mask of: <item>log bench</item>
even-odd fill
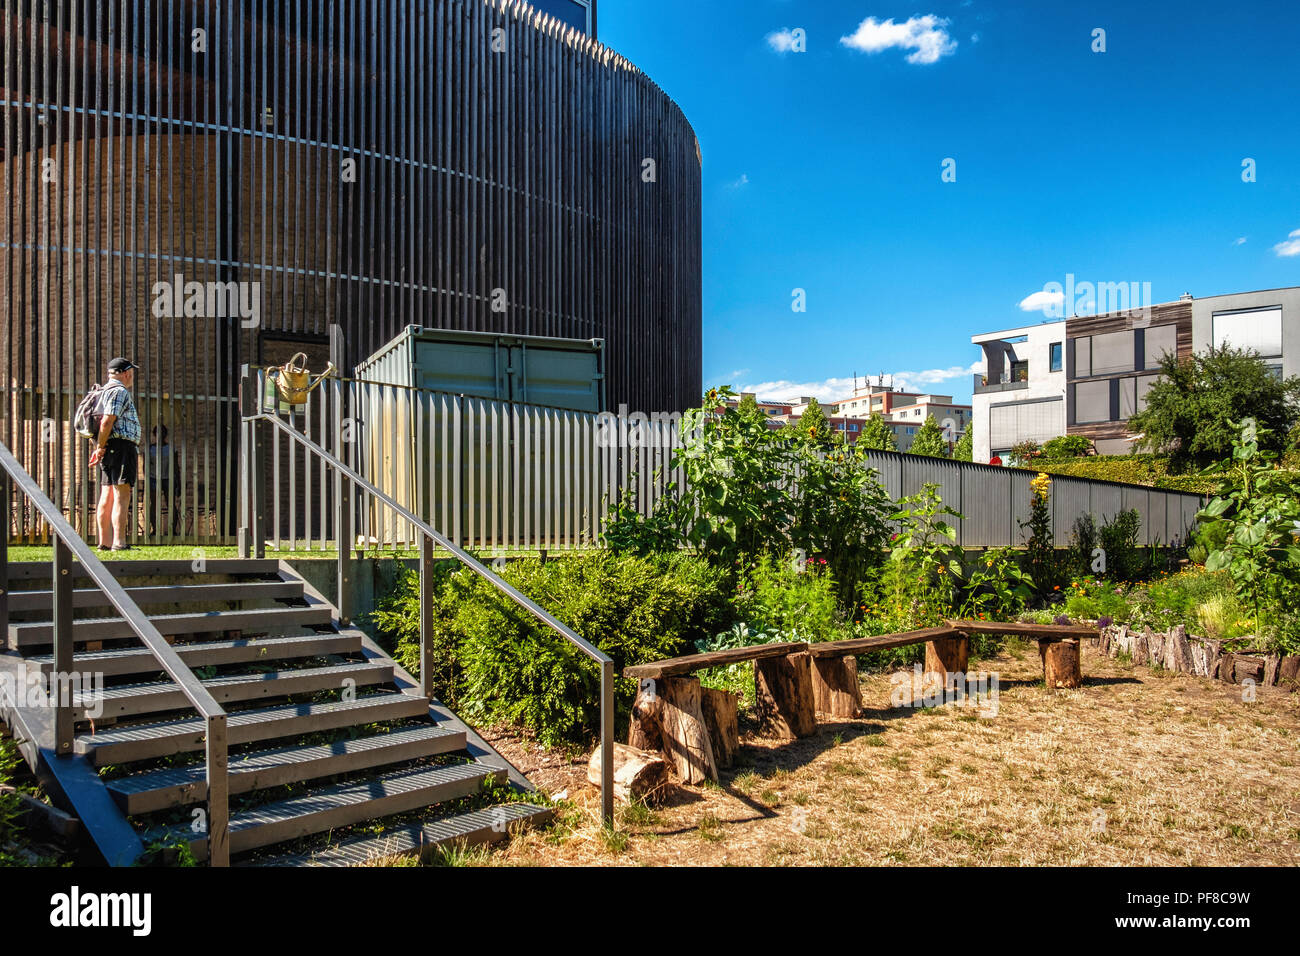
[[[1020,636],[1037,641],[1044,670],[1044,679],[1048,689],[1077,688],[1082,684],[1080,641],[1084,639],[1100,639],[1100,628],[1084,625],[1045,625],[1025,623],[988,622],[968,620],[948,620],[947,625],[969,637],[976,633]]]

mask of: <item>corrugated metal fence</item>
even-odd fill
[[[662,496],[685,484],[684,474],[670,469],[672,455],[681,443],[677,420],[629,414],[594,414],[522,405],[371,382],[332,379],[292,415],[297,427],[461,546],[481,551],[570,550],[598,546],[610,506],[629,491],[637,511],[648,515]],[[927,483],[937,483],[943,501],[966,516],[959,526],[959,544],[969,548],[1024,544],[1030,503],[1031,472],[889,452],[868,452],[866,458],[892,499],[917,493]],[[1157,545],[1185,541],[1203,499],[1192,494],[1069,477],[1053,477],[1051,499],[1056,544],[1066,546],[1077,518],[1091,512],[1099,523],[1130,507],[1142,515],[1141,545]],[[305,463],[283,435],[267,448],[268,536],[274,548],[325,548],[331,546],[331,488],[320,468]],[[355,524],[366,548],[406,548],[418,539],[385,509],[357,514]]]

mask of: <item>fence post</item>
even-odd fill
[[[433,622],[432,615],[433,562],[432,558],[433,540],[425,533],[420,531],[419,585],[420,613],[420,669],[419,678],[421,695],[432,698],[432,649],[431,642]]]
[[[614,664],[613,660],[602,661],[600,718],[601,722],[601,807],[602,823],[612,829],[615,823],[614,810]]]
[[[56,754],[69,755],[73,753],[74,717],[72,708],[73,636],[73,594],[72,557],[70,549],[63,539],[55,535],[52,573],[54,650],[54,665],[50,687],[56,708],[55,730]]]
[[[259,428],[256,419],[249,422],[250,482],[250,500],[253,556],[259,559],[265,558],[265,481],[264,470],[266,462],[264,429]]]

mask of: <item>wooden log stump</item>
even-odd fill
[[[1236,656],[1233,652],[1222,651],[1219,661],[1219,678],[1223,683],[1233,684],[1237,682],[1236,669]]]
[[[811,736],[816,731],[815,708],[811,674],[812,668],[810,655],[806,651],[793,654],[755,661],[756,699],[756,712],[760,721],[769,733],[779,737],[790,738]]]
[[[638,750],[655,752],[663,749],[660,719],[660,709],[657,690],[658,680],[647,678],[639,681],[638,691],[632,707],[627,745]]]
[[[926,643],[924,673],[940,673],[943,686],[947,686],[949,674],[959,673],[966,674],[968,669],[969,645],[969,637],[963,635],[956,637],[936,638]]]
[[[1150,627],[1144,629],[1144,633],[1139,635],[1134,635],[1131,654],[1132,660],[1134,666],[1148,665],[1150,661],[1150,645],[1149,641]]]
[[[614,793],[616,799],[626,803],[634,799],[643,799],[652,802],[671,786],[668,762],[659,754],[616,743],[614,747]],[[598,787],[601,783],[601,749],[598,745],[589,760],[588,781]]]
[[[856,656],[845,655],[840,657],[822,657],[814,659],[811,676],[814,696],[815,711],[838,717],[858,717],[862,711],[861,689],[858,680]]]
[[[1278,670],[1278,685],[1289,692],[1294,692],[1300,688],[1300,656],[1290,655],[1281,659]]]
[[[1039,642],[1039,652],[1043,663],[1045,683],[1048,689],[1067,688],[1077,688],[1081,686],[1082,679],[1080,645],[1077,640],[1068,640],[1048,641],[1044,640]]]
[[[718,773],[702,711],[702,689],[698,678],[683,676],[664,678],[657,681],[657,695],[659,703],[659,718],[664,753],[683,782],[693,785],[701,784],[707,780],[718,780]]]
[[[1272,654],[1265,656],[1264,661],[1263,682],[1264,686],[1274,686],[1277,682],[1279,668],[1281,659],[1279,655]]]
[[[1175,625],[1167,634],[1164,646],[1164,667],[1169,671],[1181,673],[1193,673],[1194,669],[1191,648],[1183,625]]]
[[[738,715],[739,695],[723,690],[701,687],[702,714],[717,769],[729,768],[734,765],[735,756],[739,748]]]

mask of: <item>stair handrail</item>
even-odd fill
[[[76,560],[204,720],[206,739],[207,816],[205,828],[209,846],[209,863],[213,866],[229,866],[229,803],[227,714],[163,636],[4,443],[0,441],[0,514],[5,518],[0,534],[0,628],[8,635],[8,545],[11,484],[31,502],[54,534],[52,589],[54,659],[51,674],[51,693],[55,706],[55,757],[73,755],[75,721],[70,690],[73,685],[74,655],[72,627],[74,586],[72,559]]]
[[[613,691],[615,672],[613,659],[572,630],[505,580],[326,449],[265,408],[264,369],[244,365],[241,395],[241,419],[248,430],[243,446],[245,454],[240,473],[246,492],[240,536],[241,557],[264,556],[265,536],[262,532],[263,518],[260,441],[255,431],[258,422],[265,422],[332,468],[336,476],[336,532],[341,570],[350,544],[350,496],[343,491],[343,479],[388,506],[420,533],[420,694],[432,698],[431,671],[429,664],[432,586],[432,545],[437,545],[601,667],[601,777],[602,823],[614,826],[614,788],[613,784],[614,718]],[[340,609],[345,605],[343,586],[347,575],[340,571]],[[335,395],[341,397],[341,382],[334,380]]]

